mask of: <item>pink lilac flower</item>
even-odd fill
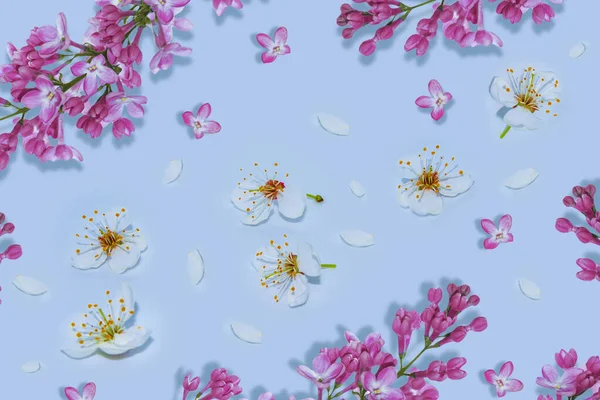
[[[397,380],[397,374],[395,368],[391,367],[388,367],[383,369],[376,374],[375,375],[368,371],[363,373],[360,379],[364,388],[368,391],[369,395],[368,396],[369,400],[404,400],[405,396],[401,389],[389,387]]]
[[[81,162],[83,158],[82,154],[75,148],[64,143],[64,130],[63,115],[61,112],[56,121],[57,136],[56,138],[58,142],[56,146],[47,146],[39,157],[42,162],[62,160],[65,161],[75,159]]]
[[[231,7],[238,10],[243,8],[243,4],[241,0],[212,0],[214,10],[215,10],[217,16],[221,16],[227,7]]]
[[[416,378],[427,378],[431,380],[441,382],[447,379],[458,380],[465,378],[467,373],[460,368],[465,365],[467,361],[464,357],[454,357],[446,363],[440,360],[431,361],[426,371],[418,371],[412,374]]]
[[[201,139],[206,134],[214,134],[220,132],[221,126],[219,123],[211,120],[207,120],[210,116],[212,109],[209,103],[201,104],[195,116],[191,111],[186,111],[181,115],[185,124],[193,128],[196,139]]]
[[[482,219],[481,222],[482,229],[492,237],[484,239],[484,249],[495,249],[501,243],[508,243],[513,242],[514,238],[510,231],[512,224],[512,217],[507,214],[501,217],[497,228],[494,223],[494,222],[488,219]]]
[[[25,94],[21,100],[25,106],[31,109],[40,106],[40,111],[39,115],[42,122],[45,124],[49,123],[56,115],[59,107],[63,99],[63,95],[61,89],[56,87],[47,77],[42,75],[35,79],[35,89]]]
[[[288,36],[288,30],[284,27],[279,27],[275,32],[273,41],[266,33],[260,33],[256,35],[256,39],[260,46],[268,50],[261,55],[261,59],[263,63],[271,63],[276,60],[279,55],[285,55],[290,53],[291,51],[290,47],[286,44]]]
[[[96,385],[92,382],[85,384],[81,394],[79,392],[76,388],[72,387],[66,387],[64,390],[66,396],[68,400],[93,400],[95,396],[96,392]]]
[[[594,280],[600,281],[600,265],[597,264],[592,260],[588,258],[578,258],[576,264],[583,270],[577,272],[576,276],[581,280],[586,281],[590,281]]]
[[[407,400],[437,400],[439,397],[439,393],[437,389],[433,386],[426,383],[425,379],[421,378],[415,378],[409,377],[407,382],[401,388]],[[419,370],[416,368],[412,368],[409,372],[411,373]]]
[[[398,353],[402,355],[406,354],[412,335],[415,330],[419,329],[421,325],[421,321],[419,313],[415,311],[407,311],[402,308],[400,308],[397,312],[392,325],[392,328],[398,337]]]
[[[459,0],[464,9],[469,13],[475,11],[477,16],[476,18],[477,30],[474,32],[470,31],[460,40],[459,45],[462,47],[470,47],[496,45],[494,46],[502,47],[504,42],[495,34],[486,30],[484,25],[483,0]]]
[[[159,50],[152,58],[150,62],[150,68],[152,73],[155,74],[162,70],[166,70],[170,68],[174,61],[174,56],[188,56],[192,53],[192,49],[185,47],[178,43],[173,42],[167,43],[162,30],[155,36],[156,45]]]
[[[99,85],[98,80],[99,78],[101,84],[112,84],[118,81],[118,76],[116,72],[106,66],[106,61],[104,55],[98,55],[88,62],[82,61],[75,63],[71,68],[73,75],[78,76],[85,75],[83,82],[83,86],[85,93],[89,96],[93,95],[97,92]]]
[[[444,116],[444,106],[452,99],[452,95],[448,92],[444,92],[440,84],[437,80],[430,80],[428,87],[431,96],[420,96],[415,101],[416,105],[422,108],[433,108],[431,116],[435,121],[439,121]]]
[[[142,105],[147,103],[146,97],[142,96],[127,95],[123,92],[114,92],[106,95],[106,100],[108,108],[108,114],[105,120],[111,121],[115,121],[122,117],[123,112],[123,108],[125,108],[130,116],[134,118],[141,118],[144,114],[144,110]]]
[[[183,386],[184,390],[183,397],[184,400],[187,399],[188,394],[197,390],[199,386],[200,382],[200,378],[196,376],[191,379],[191,374],[187,374],[184,378],[183,382]]]
[[[65,15],[63,13],[59,13],[56,20],[56,28],[51,26],[44,26],[35,30],[35,34],[40,41],[42,42],[40,46],[39,53],[41,56],[46,57],[51,56],[69,47],[71,43],[67,30],[67,23]]]
[[[568,396],[572,396],[576,391],[576,383],[577,377],[584,371],[579,368],[570,368],[565,370],[561,376],[553,365],[544,365],[542,368],[542,377],[536,378],[536,383],[540,386],[555,390],[557,395]]]
[[[484,376],[487,382],[495,386],[498,397],[504,397],[507,392],[517,392],[523,390],[523,383],[517,379],[510,379],[514,369],[514,365],[511,361],[507,361],[502,365],[498,374],[492,369],[485,371]]]
[[[297,372],[302,376],[310,380],[320,389],[328,388],[331,381],[344,372],[344,366],[339,363],[332,363],[328,356],[325,354],[321,353],[313,359],[312,365],[312,369],[303,365],[297,366]]]
[[[144,0],[146,4],[150,4],[157,13],[158,18],[161,23],[166,24],[172,21],[174,17],[176,8],[180,8],[186,6],[191,0]]]
[[[559,352],[555,353],[555,360],[558,366],[563,369],[567,369],[575,367],[578,357],[577,353],[574,349],[570,349],[568,352],[562,349]]]

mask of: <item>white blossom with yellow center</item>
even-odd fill
[[[271,215],[273,211],[274,205],[276,205],[280,214],[289,219],[298,219],[303,215],[306,207],[306,194],[297,191],[288,185],[288,180],[289,174],[280,174],[276,169],[279,163],[274,163],[272,171],[261,167],[256,163],[254,163],[254,170],[241,180],[238,184],[232,195],[231,199],[234,205],[239,209],[245,212],[245,216],[242,220],[243,223],[249,225],[256,225],[267,220]]]
[[[107,300],[104,305],[93,303],[88,304],[86,312],[78,319],[70,323],[74,344],[62,350],[67,356],[77,359],[88,357],[98,351],[111,355],[119,355],[144,345],[150,337],[150,331],[140,326],[126,328],[126,324],[135,312],[135,306],[132,289],[127,283],[122,283],[119,296],[113,298],[110,291],[106,291]]]
[[[423,148],[423,153],[411,158],[399,161],[399,165],[403,168],[403,182],[398,185],[398,201],[402,207],[409,208],[417,215],[435,215],[440,214],[443,208],[443,197],[455,197],[469,190],[473,183],[471,177],[458,167],[454,157],[448,158],[437,154],[441,146],[437,145],[434,149]]]
[[[279,302],[285,294],[290,307],[301,306],[307,302],[309,294],[308,277],[319,277],[323,268],[335,268],[335,264],[321,264],[311,245],[301,241],[295,250],[291,250],[288,238],[284,233],[281,243],[271,240],[268,245],[259,249],[255,255],[254,268],[262,275],[261,286],[268,289],[273,289],[277,292],[273,296],[274,301]]]
[[[544,117],[549,116],[559,116],[551,109],[560,102],[558,95],[560,91],[559,81],[553,72],[539,72],[529,66],[517,75],[512,68],[507,68],[508,80],[498,77],[493,78],[490,88],[490,95],[503,106],[509,108],[504,117],[504,121],[507,125],[506,130],[502,133],[501,138],[505,136],[510,127],[532,130],[538,128]]]
[[[77,240],[77,247],[72,257],[72,265],[76,268],[85,270],[99,267],[106,262],[115,273],[122,273],[136,265],[140,258],[141,254],[147,247],[146,242],[138,229],[132,227],[127,220],[126,210],[122,208],[119,210],[107,213],[100,213],[95,209],[92,214],[81,216],[86,223],[83,233],[76,234]]]

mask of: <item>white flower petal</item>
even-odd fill
[[[328,132],[333,134],[342,136],[346,136],[350,134],[350,126],[346,122],[339,118],[328,114],[320,113],[318,117],[319,122],[322,128]]]
[[[139,260],[141,255],[139,250],[135,244],[132,243],[123,245],[114,249],[108,259],[108,265],[114,272],[119,274],[124,273],[127,269],[131,268],[137,264]]]
[[[164,173],[163,182],[164,184],[168,184],[177,180],[180,176],[182,172],[183,166],[183,160],[172,160],[169,164]]]
[[[252,226],[257,225],[269,219],[272,213],[274,208],[271,204],[269,207],[267,202],[263,202],[260,206],[256,206],[253,208],[251,208],[251,212],[247,213],[246,217],[243,217],[241,221],[243,224]]]
[[[71,358],[76,359],[80,359],[88,357],[93,354],[97,351],[97,346],[92,345],[94,346],[80,347],[65,349],[61,350],[64,354]]]
[[[235,207],[243,211],[248,211],[248,208],[253,209],[253,201],[257,201],[261,197],[263,197],[262,193],[258,192],[250,192],[249,189],[239,188],[238,186],[233,192],[231,196],[231,200]]]
[[[344,242],[351,246],[356,247],[366,247],[374,245],[375,243],[374,235],[357,229],[347,230],[341,232],[340,236]]]
[[[120,286],[120,295],[124,301],[123,305],[129,310],[135,310],[135,303],[133,290],[130,284],[126,282],[122,282]],[[126,317],[124,315],[125,320],[122,322],[124,322],[128,319],[130,314],[128,312]]]
[[[528,186],[536,180],[539,175],[539,173],[532,168],[528,168],[526,169],[520,170],[515,173],[507,179],[505,180],[504,185],[509,188],[514,189],[521,189]]]
[[[262,343],[262,333],[258,329],[253,326],[243,323],[235,322],[230,325],[233,332],[236,337],[245,342],[249,343],[258,344]]]
[[[148,330],[140,326],[136,326],[125,330],[122,334],[115,335],[114,344],[115,346],[129,350],[137,348],[145,344],[150,337],[151,332]],[[101,344],[99,348],[103,351],[105,351]]]
[[[441,185],[440,190],[440,194],[444,196],[451,197],[455,197],[468,191],[472,186],[474,182],[470,176],[465,174],[455,177],[440,180]]]
[[[441,213],[443,209],[443,204],[442,197],[430,190],[426,190],[422,191],[417,191],[411,195],[409,199],[411,211],[418,215],[437,215]]]
[[[41,367],[40,363],[37,361],[31,361],[24,363],[21,367],[22,371],[26,373],[34,373],[39,371]]]
[[[535,300],[541,300],[541,291],[537,284],[527,279],[523,278],[518,281],[518,283],[521,291],[524,295],[530,299]]]
[[[574,59],[579,57],[585,53],[586,49],[586,48],[585,44],[580,42],[580,43],[573,45],[569,51],[569,57],[573,58]]]
[[[512,107],[516,105],[517,101],[515,98],[514,88],[504,79],[499,77],[495,77],[492,81],[489,91],[492,98],[501,104],[505,107]]]
[[[137,232],[132,231],[128,231],[125,235],[125,242],[131,244],[132,244],[137,247],[140,252],[146,251],[147,247],[147,243],[145,238]],[[134,235],[136,236],[131,236]]]
[[[534,114],[522,107],[518,106],[518,107],[510,109],[504,116],[504,122],[509,125],[515,128],[519,128],[523,129],[532,130],[538,129],[542,121]]]
[[[193,285],[197,285],[203,278],[205,271],[205,267],[204,262],[202,256],[197,249],[188,253],[187,260],[187,268],[189,276]]]
[[[17,275],[17,276],[13,282],[14,286],[21,291],[26,294],[35,296],[43,294],[48,291],[48,287],[41,282],[33,278],[21,275]]]
[[[410,206],[410,199],[413,194],[416,190],[416,186],[413,184],[405,184],[407,185],[402,185],[398,190],[398,196],[397,198],[399,205],[405,208],[409,208]]]
[[[285,190],[281,193],[280,193],[277,201],[280,214],[289,219],[297,219],[301,217],[304,213],[306,206],[306,195],[300,192],[293,188],[288,188],[283,189]]]
[[[309,243],[303,242],[298,243],[298,263],[300,267],[301,272],[308,276],[312,277],[316,277],[321,275],[321,267],[320,262],[314,253],[312,247]]]
[[[364,188],[359,182],[355,181],[351,181],[349,186],[352,192],[355,196],[360,197],[364,196],[366,194],[366,190]]]
[[[298,275],[296,279],[293,281],[291,286],[287,294],[288,305],[292,308],[297,307],[304,305],[308,301],[309,293],[308,281],[305,275]],[[294,290],[290,290],[293,286]]]
[[[253,265],[257,272],[261,272],[262,274],[265,264],[276,264],[278,259],[278,253],[276,249],[272,246],[263,247],[259,248],[256,252],[256,257],[254,261],[253,260]]]
[[[84,249],[78,253],[75,252],[72,256],[71,259],[72,266],[78,269],[85,270],[98,268],[106,262],[107,257],[100,247],[89,249]]]
[[[123,207],[119,209],[115,209],[103,214],[103,215],[106,220],[108,228],[109,229],[115,232],[119,232],[127,229],[130,225],[129,219],[127,213]]]

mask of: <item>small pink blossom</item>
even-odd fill
[[[487,382],[495,386],[498,397],[504,397],[507,392],[517,392],[522,390],[524,386],[520,380],[514,379],[510,379],[511,374],[513,373],[514,367],[513,363],[511,361],[507,361],[502,365],[498,374],[492,369],[485,371],[484,376]]]
[[[62,102],[63,95],[61,89],[56,87],[46,76],[42,75],[35,79],[36,88],[24,95],[21,100],[25,106],[31,109],[40,106],[40,111],[39,115],[42,122],[45,124],[49,123],[56,116],[59,107]]]
[[[83,86],[85,93],[89,96],[93,95],[97,92],[99,85],[98,80],[99,78],[101,84],[112,84],[118,81],[118,76],[115,71],[105,65],[106,61],[103,55],[98,55],[88,62],[82,61],[75,63],[71,68],[73,75],[78,76],[85,75],[83,82]]]
[[[570,349],[568,352],[562,349],[559,352],[555,353],[555,360],[558,366],[563,369],[567,369],[572,368],[576,365],[578,357],[577,353],[574,349]]]
[[[142,96],[138,96],[128,95],[123,92],[114,92],[106,95],[106,101],[108,108],[108,113],[106,120],[111,122],[117,120],[122,117],[123,112],[123,108],[125,108],[130,116],[134,118],[142,118],[144,114],[144,110],[142,105],[147,103],[146,97]]]
[[[561,377],[555,367],[551,365],[544,365],[542,368],[542,377],[536,378],[536,383],[540,386],[555,390],[557,395],[570,396],[575,395],[577,377],[584,371],[579,368],[570,368],[565,370]]]
[[[578,258],[576,264],[583,270],[577,272],[576,276],[581,280],[586,281],[590,281],[594,280],[600,281],[600,265],[597,264],[592,260],[588,258]]]
[[[376,374],[375,375],[368,371],[363,373],[360,378],[363,386],[369,393],[368,398],[370,400],[405,400],[405,395],[399,388],[392,388],[391,385],[396,381],[397,377],[396,371],[394,367],[388,367],[383,369]]]
[[[159,20],[161,24],[166,24],[172,21],[175,15],[175,9],[183,7],[187,5],[191,0],[144,0],[145,3],[151,6],[156,12]]]
[[[38,39],[42,42],[40,46],[39,53],[42,57],[47,57],[52,56],[58,52],[67,49],[71,43],[67,30],[67,23],[65,15],[63,13],[59,13],[56,20],[56,28],[51,26],[44,26],[37,29],[35,33]]]
[[[256,39],[260,46],[268,50],[261,55],[261,59],[263,63],[271,63],[276,60],[279,55],[289,54],[291,50],[289,46],[286,44],[288,37],[288,30],[284,27],[279,27],[275,32],[273,41],[266,33],[260,33],[256,35]]]
[[[221,126],[218,122],[206,119],[210,117],[212,110],[210,103],[205,103],[200,106],[195,116],[191,111],[187,111],[182,114],[182,117],[185,124],[193,128],[196,139],[201,139],[206,134],[214,134],[220,132]]]
[[[344,366],[339,363],[332,363],[327,355],[323,353],[319,353],[313,360],[311,370],[308,366],[301,365],[297,367],[297,372],[302,376],[310,380],[321,390],[329,387],[331,381],[344,372]]]
[[[433,108],[431,116],[435,121],[439,121],[444,116],[444,106],[452,99],[452,95],[448,92],[444,92],[440,84],[437,80],[430,80],[428,87],[431,96],[420,96],[415,101],[416,105],[422,108]]]
[[[96,392],[96,385],[92,382],[85,385],[81,394],[79,392],[76,388],[72,387],[66,387],[64,390],[66,396],[68,400],[93,400],[95,396]]]
[[[243,4],[241,0],[212,0],[214,10],[215,10],[217,16],[221,16],[227,7],[231,7],[238,10],[243,8]]]
[[[200,382],[200,378],[196,376],[191,379],[191,374],[187,374],[184,378],[182,386],[183,386],[184,390],[183,396],[183,400],[186,400],[189,393],[198,390],[198,389]]]
[[[508,243],[513,242],[514,238],[510,231],[512,224],[512,219],[511,215],[507,214],[501,217],[499,223],[498,228],[496,228],[494,222],[488,219],[482,219],[481,222],[482,229],[492,237],[484,239],[484,249],[495,249],[501,243]]]
[[[185,47],[180,44],[175,42],[167,43],[163,31],[159,29],[159,33],[155,37],[156,45],[159,50],[152,58],[150,62],[150,68],[152,73],[155,74],[162,70],[168,70],[172,65],[174,61],[174,56],[188,56],[192,53],[192,49]]]

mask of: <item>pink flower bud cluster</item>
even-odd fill
[[[199,392],[195,399],[227,400],[242,393],[242,388],[240,385],[240,378],[234,375],[230,375],[225,368],[217,368],[211,372],[209,381]],[[190,373],[185,376],[182,384],[183,390],[183,400],[187,400],[189,393],[197,392],[200,385],[200,378],[196,376],[192,378]]]
[[[417,24],[416,33],[410,36],[405,43],[404,49],[408,52],[415,50],[417,56],[423,56],[427,51],[431,41],[436,35],[441,22],[443,36],[448,40],[455,41],[461,48],[470,47],[495,45],[502,48],[502,40],[495,34],[485,29],[483,12],[484,0],[459,0],[454,2],[449,1],[433,4],[433,11],[429,17],[421,19]],[[342,27],[346,27],[342,31],[343,38],[350,39],[356,31],[365,26],[370,25],[379,27],[373,37],[363,42],[359,48],[361,54],[368,56],[374,53],[378,42],[392,38],[396,29],[409,15],[415,9],[433,2],[428,0],[412,6],[407,5],[395,0],[352,0],[356,3],[365,3],[369,6],[369,10],[359,10],[346,3],[341,6],[341,12],[337,19],[337,24]],[[543,0],[503,0],[498,6],[496,12],[513,23],[519,22],[524,12],[531,9],[533,18],[536,23],[549,22],[555,15],[552,7]],[[563,0],[549,0],[554,3],[562,3]]]
[[[594,185],[590,184],[584,187],[580,186],[575,186],[572,191],[573,195],[564,197],[563,204],[567,207],[574,208],[584,216],[589,227],[593,229],[596,233],[591,232],[587,227],[581,226],[574,226],[572,222],[566,218],[557,218],[555,225],[556,229],[562,233],[568,233],[573,232],[579,241],[583,243],[590,243],[600,245],[600,215],[595,206],[594,197],[596,190]],[[580,279],[585,281],[600,280],[600,266],[592,260],[588,258],[579,258],[576,262],[582,271],[577,272],[576,276]]]
[[[554,366],[549,364],[542,367],[542,376],[537,378],[536,383],[540,386],[552,390],[555,398],[549,394],[538,396],[537,400],[550,400],[566,398],[578,398],[585,395],[585,400],[600,400],[600,356],[591,356],[584,365],[578,366],[578,357],[577,353],[573,348],[568,351],[562,350],[555,354],[555,361],[559,368],[563,370],[561,374]]]
[[[4,251],[0,253],[0,263],[5,259],[12,260],[16,260],[22,256],[22,249],[20,245],[16,244],[10,244]],[[6,218],[4,214],[0,212],[0,236],[11,234],[15,231],[15,225],[10,222],[6,222]]]
[[[391,327],[398,337],[398,359],[384,350],[384,341],[379,333],[371,333],[362,341],[350,331],[345,333],[346,344],[340,348],[324,348],[313,360],[311,367],[302,365],[297,367],[297,372],[312,382],[317,388],[318,400],[322,399],[323,393],[335,393],[334,397],[342,396],[346,393],[362,390],[372,394],[370,399],[417,400],[435,400],[439,398],[439,392],[428,381],[460,380],[468,374],[462,368],[468,361],[463,357],[456,357],[446,361],[438,360],[432,361],[426,369],[420,370],[413,366],[423,352],[454,342],[461,342],[470,331],[481,332],[487,328],[487,320],[483,317],[476,317],[467,325],[455,326],[459,315],[466,309],[479,303],[479,296],[471,294],[470,286],[450,284],[447,288],[448,302],[444,308],[439,308],[444,293],[438,288],[431,288],[428,293],[429,306],[423,312],[409,311],[401,308],[397,312]],[[410,361],[405,358],[414,332],[424,326],[424,349],[416,358]],[[404,381],[400,387],[395,384],[400,378]]]
[[[0,171],[6,167],[21,138],[25,152],[35,156],[42,162],[75,159],[82,162],[83,157],[79,151],[65,143],[63,123],[65,115],[77,118],[76,127],[93,138],[99,137],[106,126],[111,125],[113,135],[118,139],[130,135],[136,128],[130,118],[141,118],[144,114],[145,97],[128,94],[126,90],[141,87],[142,81],[136,67],[144,59],[139,44],[143,31],[152,32],[158,52],[150,60],[150,68],[153,73],[172,67],[174,56],[187,56],[192,51],[173,41],[173,29],[190,30],[193,26],[187,19],[176,17],[191,0],[121,0],[118,7],[108,0],[95,0],[101,8],[89,21],[90,26],[81,43],[74,41],[68,33],[66,16],[62,13],[57,16],[56,26],[33,27],[24,47],[19,48],[9,43],[8,48],[10,63],[0,66],[0,82],[10,84],[10,100],[0,97],[0,108],[8,109],[8,114],[0,117],[0,121],[14,117],[12,131],[0,134]]]

